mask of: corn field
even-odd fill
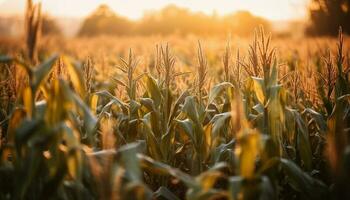
[[[42,37],[42,43],[38,43],[40,24],[40,6],[29,4],[26,15],[26,44],[3,45],[0,50],[0,199],[160,199],[169,200],[230,199],[350,199],[350,82],[349,39],[343,35],[340,27],[338,39],[323,38],[306,44],[279,41],[275,44],[262,27],[258,28],[254,37],[239,48],[222,39],[209,42],[192,38],[172,40],[169,44],[156,45],[157,37],[148,41],[149,45],[140,44],[136,50],[128,48],[129,39],[123,37],[119,42],[109,42],[108,37],[90,41],[78,40],[64,41],[61,47],[64,51],[52,55],[59,47]],[[95,50],[96,44],[105,47],[104,54]],[[143,38],[135,39],[141,43]],[[88,43],[92,49],[85,48]]]

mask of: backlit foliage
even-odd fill
[[[143,48],[130,49],[119,43],[120,52],[110,47],[112,39],[100,38],[89,43],[95,45],[92,51],[82,48],[69,48],[69,44],[61,49],[69,49],[61,54],[48,55],[55,47],[46,43],[46,51],[40,51],[37,60],[10,51],[0,57],[0,112],[0,199],[165,199],[169,200],[186,199],[190,200],[211,199],[349,199],[350,176],[349,171],[350,147],[348,138],[350,125],[350,96],[348,44],[340,29],[337,41],[332,39],[328,50],[311,50],[306,53],[298,46],[290,56],[275,48],[270,35],[259,27],[246,49],[237,50],[232,44],[223,42],[221,50],[206,47],[206,41],[196,41],[186,46],[157,45],[152,52],[147,51],[146,40],[141,44]],[[119,52],[121,59],[96,51],[97,41],[111,52]],[[79,40],[72,39],[72,43],[79,44]]]

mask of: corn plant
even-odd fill
[[[98,65],[93,55],[81,63],[66,55],[56,55],[45,59],[37,65],[20,57],[0,56],[0,66],[12,73],[21,68],[25,71],[28,81],[21,89],[15,89],[14,78],[6,80],[0,90],[10,92],[14,99],[1,120],[0,167],[0,199],[165,199],[169,200],[186,199],[338,199],[349,197],[349,144],[348,140],[349,124],[349,68],[344,51],[344,39],[340,29],[335,62],[328,52],[323,64],[318,64],[319,69],[302,68],[294,59],[287,63],[288,72],[283,72],[281,64],[271,43],[271,39],[260,27],[247,51],[248,62],[239,50],[234,64],[228,44],[221,60],[223,75],[210,89],[206,89],[211,78],[209,57],[205,55],[201,43],[198,43],[197,57],[198,61],[192,72],[195,76],[188,88],[178,87],[177,82],[184,79],[183,75],[188,73],[171,51],[168,45],[157,47],[155,62],[156,75],[150,72],[139,73],[143,64],[130,49],[127,59],[121,59],[121,65],[115,66],[119,71],[111,75],[108,85],[100,84],[94,73]],[[297,86],[305,84],[305,74],[318,74],[316,82],[327,84],[327,88],[315,87],[317,94],[311,95],[312,91]],[[127,91],[124,96],[120,89]]]

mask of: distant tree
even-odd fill
[[[312,0],[309,9],[310,25],[307,27],[306,32],[309,35],[336,35],[338,32],[338,27],[342,25],[343,32],[350,34],[350,0]]]
[[[269,21],[263,18],[252,15],[249,11],[237,11],[237,12],[231,15],[226,16],[224,19],[224,26],[226,27],[226,31],[228,31],[235,35],[246,36],[252,34],[257,27],[262,26],[264,27],[264,30],[268,32],[271,31],[271,25]]]
[[[86,18],[78,34],[80,36],[86,36],[107,35],[121,35],[130,34],[133,28],[133,23],[128,20],[125,18],[118,16],[106,5],[102,5],[97,8],[97,10],[92,13],[88,18]]]
[[[158,11],[145,14],[138,26],[138,32],[142,34],[163,34],[175,33],[186,34],[190,33],[199,34],[224,34],[229,33],[242,36],[247,36],[251,34],[255,28],[261,25],[268,31],[271,30],[271,26],[268,20],[253,15],[247,11],[242,11],[229,15],[221,17],[218,16],[214,13],[211,17],[202,13],[194,13],[184,8],[180,8],[174,5],[170,5]]]
[[[162,34],[162,35],[166,34],[177,33],[181,34],[196,33],[207,33],[208,30],[215,31],[211,25],[211,21],[210,17],[200,13],[193,13],[189,11],[189,10],[185,8],[181,8],[174,5],[169,5],[159,11],[149,13],[145,14],[145,15],[141,21],[138,26],[138,31],[142,34]]]
[[[191,12],[189,9],[178,7],[174,5],[169,5],[158,11],[147,12],[139,22],[133,22],[118,16],[106,5],[101,5],[98,9],[91,14],[83,23],[78,35],[81,36],[94,36],[103,34],[108,35],[118,35],[135,34],[148,35],[157,34],[166,35],[175,33],[180,35],[191,34],[209,35],[212,34],[225,34],[229,33],[242,36],[247,36],[253,33],[253,29],[261,25],[268,31],[271,30],[270,23],[265,19],[253,15],[247,11],[241,11],[231,15],[225,16],[218,16],[215,12],[212,16],[199,12]]]
[[[42,29],[41,31],[42,35],[62,35],[62,32],[60,28],[55,20],[49,16],[45,15],[46,16],[43,16],[42,20],[41,24],[42,23],[41,27]]]

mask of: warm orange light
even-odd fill
[[[226,0],[170,0],[166,1],[160,0],[149,0],[145,1],[135,0],[130,0],[126,1],[122,0],[59,0],[46,0],[42,2],[44,10],[56,16],[70,16],[79,17],[86,16],[94,10],[99,4],[108,4],[115,12],[132,19],[137,19],[142,17],[145,11],[154,10],[158,10],[169,4],[174,4],[180,7],[188,8],[193,11],[203,12],[207,14],[211,14],[215,13],[219,15],[225,15],[240,10],[247,10],[256,15],[274,20],[282,20],[300,18],[305,17],[305,6],[309,0]],[[0,13],[15,12],[22,9],[26,0],[0,0]]]

